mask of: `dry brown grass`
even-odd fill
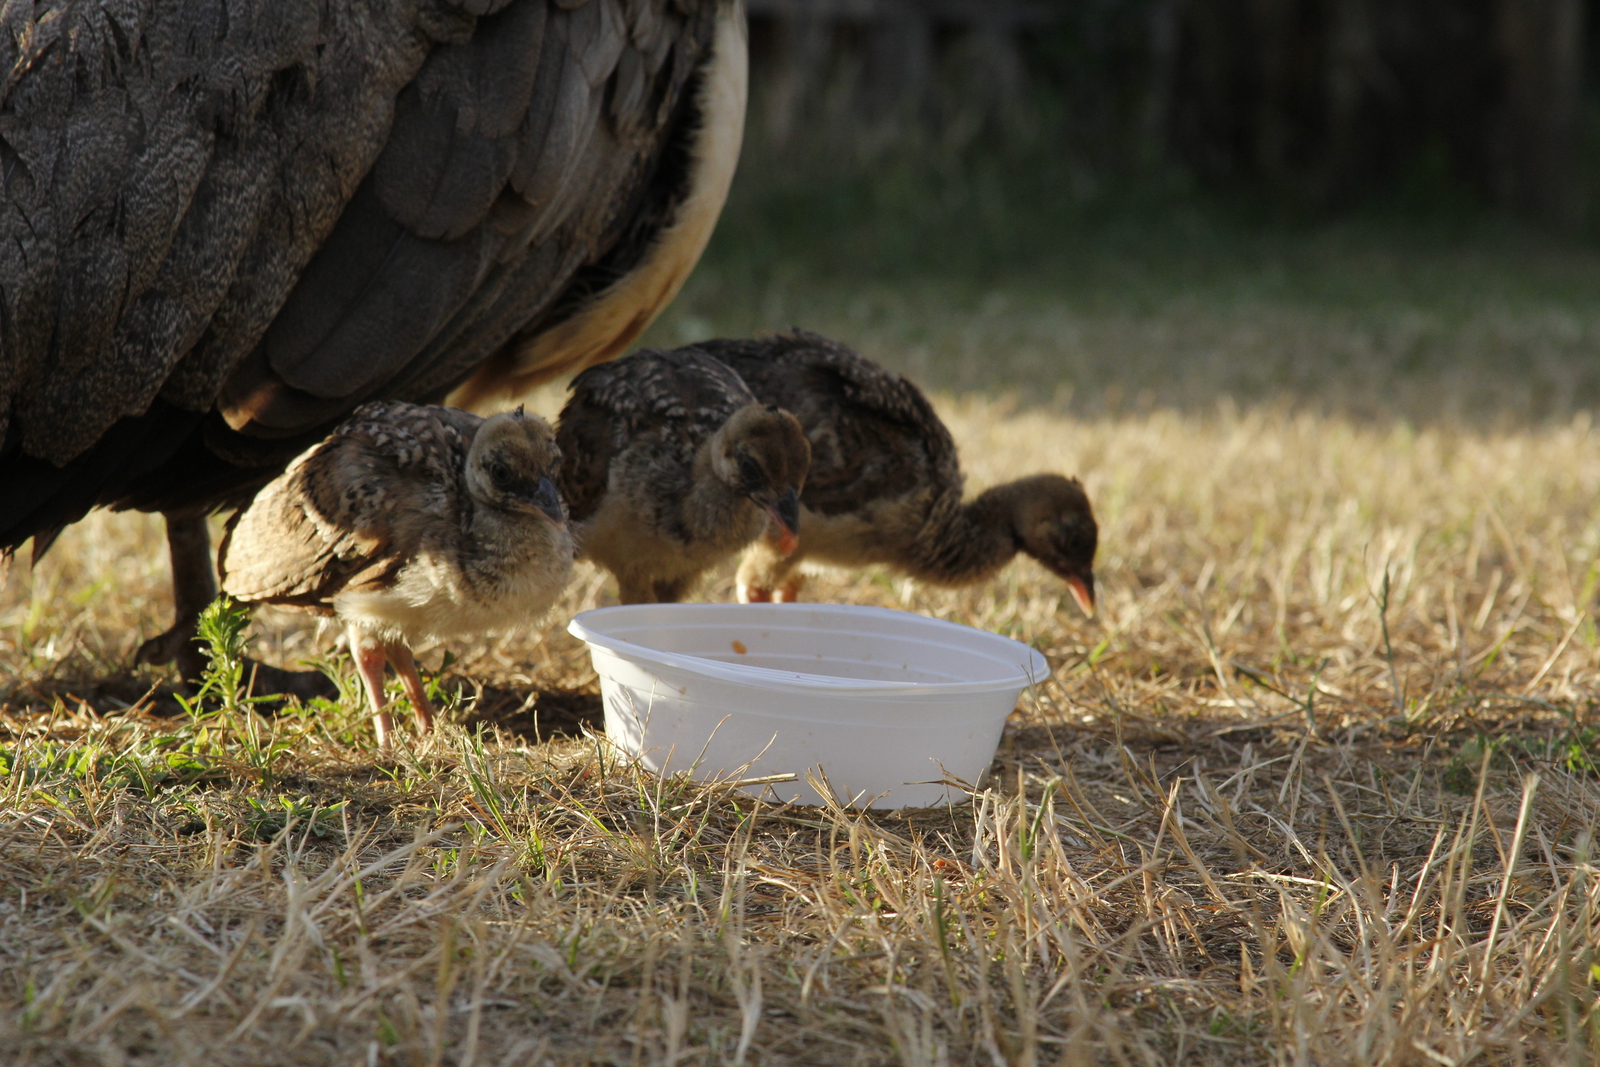
[[[788,808],[637,773],[590,736],[531,737],[530,696],[543,733],[593,712],[593,673],[563,630],[466,649],[446,674],[482,734],[452,725],[391,769],[376,765],[358,704],[267,720],[229,711],[192,723],[126,665],[138,640],[165,623],[164,563],[151,519],[97,516],[74,530],[31,577],[19,567],[0,598],[0,744],[0,1048],[7,1063],[400,1063],[1589,1064],[1600,1054],[1600,884],[1593,858],[1600,785],[1594,771],[1600,442],[1587,421],[1500,433],[1392,428],[1268,408],[1071,420],[971,398],[943,404],[978,485],[1044,466],[1083,472],[1102,519],[1102,616],[1086,623],[1042,570],[1020,562],[990,585],[958,593],[918,590],[876,574],[819,582],[813,595],[922,610],[1034,641],[1057,671],[1015,714],[986,790],[956,809],[871,814]],[[311,628],[276,615],[260,621],[263,654],[287,661],[319,647]],[[575,585],[567,610],[595,603],[599,582]]]

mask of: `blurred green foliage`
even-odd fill
[[[1015,391],[1025,400],[1084,413],[1166,406],[1205,411],[1220,402],[1278,401],[1365,417],[1486,422],[1566,419],[1600,401],[1600,255],[1582,235],[1554,233],[1516,221],[1454,182],[1438,153],[1421,155],[1394,186],[1336,211],[1201,185],[1176,165],[1151,163],[1121,173],[1094,169],[1044,136],[991,125],[956,143],[913,132],[865,151],[827,130],[802,131],[780,145],[753,119],[729,202],[705,259],[680,298],[644,340],[660,345],[802,325],[837,336],[933,389]],[[1035,104],[1043,115],[1060,101]]]
[[[1396,3],[1101,0],[1034,6],[1052,13],[1045,23],[1003,38],[957,27],[920,35],[893,18],[842,20],[823,32],[771,9],[752,23],[752,93],[744,154],[723,218],[698,272],[645,340],[658,346],[800,325],[833,335],[935,390],[1013,392],[1021,402],[1085,414],[1270,402],[1361,418],[1488,425],[1574,419],[1600,404],[1600,246],[1593,223],[1555,223],[1573,210],[1571,144],[1581,140],[1580,179],[1600,204],[1600,96],[1578,81],[1543,78],[1540,64],[1566,55],[1592,68],[1600,36],[1570,53],[1542,21],[1511,46],[1500,31],[1573,0],[1400,0]],[[1550,114],[1541,142],[1522,144],[1517,108],[1562,107],[1581,96],[1581,123]],[[903,62],[904,48],[922,47],[924,60]]]

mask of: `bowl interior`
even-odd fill
[[[752,677],[768,675],[801,685],[866,684],[933,686],[1025,683],[1043,678],[1045,667],[1037,652],[1018,642],[988,632],[911,613],[848,605],[763,605],[693,604],[685,605],[640,605],[602,609],[582,614],[574,632],[590,642],[606,644],[622,653],[651,658],[652,652],[674,660],[691,657]]]

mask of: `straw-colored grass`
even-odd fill
[[[1074,420],[986,400],[943,400],[976,486],[1042,467],[1082,472],[1101,518],[1101,616],[1085,622],[1057,582],[1027,561],[966,592],[922,591],[880,573],[822,579],[811,595],[922,610],[1035,642],[1056,670],[1014,715],[985,790],[953,809],[873,814],[792,808],[636,772],[593,735],[595,678],[558,616],[548,632],[459,649],[441,684],[462,694],[444,730],[390,767],[376,760],[359,701],[269,718],[209,701],[193,719],[127,665],[138,641],[166,623],[165,569],[157,520],[99,514],[69,532],[36,572],[16,567],[0,601],[0,1059],[9,1064],[1088,1064],[1591,1064],[1600,1053],[1600,879],[1595,868],[1597,639],[1591,610],[1600,573],[1600,441],[1586,419],[1501,432],[1393,427],[1269,407]],[[258,619],[257,651],[281,662],[326,652],[326,639],[293,615]],[[608,596],[590,574],[576,582],[562,616]],[[728,595],[726,572],[704,595]]]

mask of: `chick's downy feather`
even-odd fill
[[[655,470],[660,491],[652,494],[666,504],[688,492],[696,451],[741,408],[755,402],[755,397],[737,373],[691,348],[666,352],[646,349],[625,359],[593,367],[573,379],[570,397],[559,418],[557,440],[564,457],[561,488],[574,522],[591,519],[610,487],[613,465],[624,455]]]
[[[705,570],[758,537],[768,517],[791,530],[797,520],[798,490],[804,479],[809,451],[798,422],[788,412],[759,403],[739,376],[722,363],[690,347],[670,352],[647,350],[578,375],[558,423],[558,442],[565,456],[560,483],[574,519],[581,553],[616,574],[624,602],[677,600]]]
[[[971,500],[963,500],[964,478],[954,440],[930,403],[913,383],[830,339],[799,329],[785,334],[754,339],[705,341],[694,346],[737,371],[760,400],[792,410],[804,427],[811,447],[811,467],[802,497],[800,544],[795,551],[777,551],[766,541],[754,546],[740,565],[740,597],[793,599],[801,584],[800,567],[807,563],[836,566],[887,565],[919,580],[953,587],[987,578],[1022,550],[1064,579],[1084,610],[1093,612],[1093,560],[1099,535],[1088,499],[1078,480],[1046,472],[988,488]]]
[[[366,404],[325,442],[296,459],[230,526],[220,554],[224,590],[243,601],[283,604],[338,614],[345,622],[411,642],[512,628],[538,620],[565,585],[572,558],[572,544],[565,529],[536,515],[496,515],[493,504],[473,497],[467,475],[469,455],[486,420],[454,409],[389,402]],[[531,474],[554,476],[560,457],[550,440],[546,469]]]

